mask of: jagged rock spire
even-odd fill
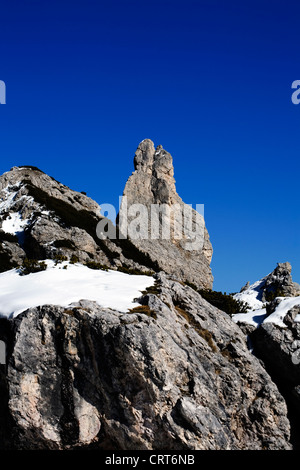
[[[185,204],[177,193],[175,185],[173,161],[172,156],[160,145],[155,148],[154,143],[149,139],[145,139],[139,144],[134,157],[134,166],[135,170],[126,183],[123,195],[126,200],[127,209],[136,204],[142,204],[147,208],[150,219],[152,205],[167,205],[171,210],[169,221],[171,229],[170,239],[153,239],[151,230],[153,226],[153,219],[147,221],[149,238],[132,240],[136,247],[158,263],[160,269],[182,280],[190,282],[199,287],[211,288],[213,280],[210,267],[212,248],[202,215],[200,216],[193,208],[191,212],[192,216],[190,234],[186,228],[187,224],[183,227],[184,221],[180,219],[183,213],[187,214],[189,205]],[[197,248],[189,249],[190,239],[193,231],[198,225],[203,237],[199,241]],[[172,211],[176,205],[181,208],[181,213],[174,215]],[[183,238],[178,237],[178,229],[182,229]],[[161,216],[166,218],[160,220],[160,225],[169,216]],[[123,205],[121,205],[121,214],[123,209]],[[129,221],[134,218],[129,216]]]

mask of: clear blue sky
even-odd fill
[[[7,85],[7,105],[0,105],[0,174],[16,165],[34,165],[75,190],[84,191],[99,203],[117,203],[128,177],[133,170],[133,156],[140,141],[149,138],[169,151],[173,156],[177,189],[184,201],[191,204],[204,203],[206,222],[214,249],[213,261],[214,289],[229,292],[237,291],[247,281],[253,282],[272,270],[278,262],[290,261],[293,267],[293,279],[300,282],[299,239],[300,235],[299,199],[300,107],[291,103],[291,83],[300,78],[300,5],[298,1],[268,0],[239,1],[201,0],[110,0],[3,0],[0,7],[0,77]]]

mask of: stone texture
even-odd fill
[[[46,306],[30,309],[12,320],[1,320],[0,330],[9,344],[6,385],[2,382],[2,389],[7,389],[6,404],[6,420],[0,422],[0,435],[5,436],[4,448],[31,449],[69,449],[90,447],[99,449],[120,450],[161,449],[167,450],[258,449],[289,449],[289,425],[285,401],[259,361],[247,349],[245,336],[227,315],[206,302],[198,293],[161,273],[157,276],[157,284],[139,299],[142,310],[124,314],[110,309],[104,309],[89,301],[82,301],[66,309],[53,306]]]
[[[96,234],[97,223],[102,220],[99,205],[85,195],[74,191],[33,167],[15,167],[0,177],[0,218],[2,229],[11,215],[19,215],[24,226],[14,238],[0,229],[0,272],[19,265],[25,257],[41,259],[76,255],[81,264],[90,261],[107,265],[112,269],[127,268],[159,271],[156,288],[152,288],[139,299],[140,309],[124,314],[84,300],[67,308],[48,305],[30,309],[12,320],[0,319],[0,339],[6,342],[7,366],[0,364],[0,448],[5,449],[64,449],[87,448],[118,450],[159,449],[169,450],[200,449],[290,449],[290,423],[288,419],[286,403],[273,380],[293,403],[293,410],[300,410],[300,379],[299,374],[300,350],[299,323],[294,322],[299,309],[294,309],[285,316],[286,329],[265,323],[253,332],[253,327],[242,331],[228,316],[208,303],[195,291],[177,280],[188,281],[198,287],[211,288],[213,279],[210,268],[212,249],[203,218],[199,220],[192,211],[192,229],[186,231],[184,239],[177,239],[176,232],[180,227],[180,219],[171,220],[172,236],[170,240],[100,240]],[[176,192],[172,156],[162,148],[147,139],[139,145],[134,160],[135,170],[123,190],[130,207],[137,202],[148,208],[155,204],[186,206]],[[290,263],[282,263],[262,282],[261,299],[280,290],[286,295],[300,295],[300,286],[292,282]],[[197,224],[204,230],[199,249],[190,251],[190,239]],[[247,344],[248,338],[260,360],[248,351]]]
[[[203,217],[197,215],[195,210],[191,210],[191,227],[186,223],[184,232],[182,219],[176,212],[174,216],[166,214],[157,224],[161,229],[163,222],[170,224],[170,238],[164,240],[162,234],[159,239],[153,239],[151,231],[155,225],[155,221],[151,215],[151,205],[165,205],[171,208],[177,205],[180,209],[181,217],[188,207],[177,194],[175,186],[173,162],[171,155],[159,145],[155,150],[153,142],[145,138],[138,147],[134,159],[134,166],[135,170],[126,183],[123,196],[127,201],[127,208],[122,205],[120,213],[128,214],[133,204],[143,204],[147,209],[149,217],[146,232],[148,239],[136,239],[132,241],[139,250],[147,254],[152,260],[158,264],[159,269],[174,276],[178,279],[190,282],[201,288],[212,288],[213,279],[210,267],[212,255],[212,248]],[[191,242],[193,238],[193,232],[200,233],[196,243]],[[134,219],[135,215],[128,215],[129,224]]]

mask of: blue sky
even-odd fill
[[[0,174],[16,165],[35,165],[76,191],[84,191],[99,203],[117,204],[127,179],[133,170],[133,156],[140,141],[148,137],[173,155],[177,190],[184,201],[191,204],[204,203],[206,221],[214,251],[212,266],[215,290],[235,292],[248,280],[252,282],[273,270],[277,262],[290,261],[293,267],[293,279],[300,282],[299,240],[300,236],[299,202],[300,108],[291,102],[292,82],[300,78],[299,41],[300,2],[276,0],[243,1],[199,0],[104,1],[80,0],[7,0],[1,2],[0,27],[0,79],[6,82],[8,104],[0,106]]]

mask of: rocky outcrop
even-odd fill
[[[0,177],[1,201],[0,205],[2,228],[2,243],[1,252],[6,253],[14,252],[13,264],[20,264],[25,257],[40,259],[51,258],[61,254],[68,255],[75,254],[81,263],[94,258],[99,262],[106,262],[107,258],[96,242],[93,236],[92,228],[100,218],[100,207],[94,201],[83,194],[73,191],[36,168],[32,167],[15,167]],[[11,238],[6,233],[12,233]],[[16,234],[14,241],[12,235]],[[7,266],[2,266],[3,271]]]
[[[100,208],[98,204],[84,194],[72,190],[34,167],[15,167],[0,177],[0,272],[22,264],[25,257],[33,259],[53,259],[63,256],[70,260],[72,256],[81,263],[96,263],[116,269],[121,267],[143,271],[156,270],[156,265],[134,247],[129,240],[121,240],[100,239],[97,234],[97,226],[100,221],[106,220],[100,213]]]
[[[282,296],[287,297],[296,296],[300,295],[300,285],[292,280],[291,272],[292,270],[291,264],[288,262],[283,263],[278,263],[275,269],[266,277],[265,282],[263,289],[262,301],[268,300],[268,295],[273,294],[273,296]]]
[[[163,449],[168,450],[205,449],[290,449],[286,404],[275,385],[260,363],[247,349],[244,335],[228,316],[208,303],[194,290],[161,274],[157,275],[156,286],[148,289],[139,300],[141,306],[127,313],[102,308],[93,302],[84,300],[67,308],[46,306],[30,309],[12,320],[1,320],[1,334],[9,345],[8,350],[6,379],[2,386],[2,403],[6,403],[6,419],[1,421],[1,435],[5,437],[4,448],[30,449],[67,449],[90,447],[100,449],[116,450]]]
[[[124,215],[128,224],[136,218],[136,213],[132,208],[136,205],[142,205],[146,211],[143,215],[140,231],[140,236],[136,238],[131,237],[132,243],[141,251],[149,256],[152,261],[158,264],[159,269],[174,276],[178,279],[189,282],[200,288],[212,288],[213,279],[210,267],[212,255],[212,248],[202,215],[184,203],[176,192],[172,156],[160,145],[155,148],[152,140],[144,139],[138,147],[134,159],[134,166],[135,170],[128,180],[124,190],[120,216]],[[160,214],[156,212],[159,206],[162,210]],[[154,232],[157,238],[153,237]],[[141,210],[138,206],[136,210]],[[121,222],[120,229],[122,231]]]
[[[246,285],[241,288],[240,293],[234,295],[235,298],[249,303],[250,308],[254,307],[258,308],[260,304],[267,304],[279,297],[292,297],[300,295],[300,285],[293,281],[291,273],[292,267],[288,261],[283,263],[277,263],[277,265],[273,271],[263,278],[251,285],[248,281]],[[250,302],[256,299],[256,303]]]
[[[300,428],[299,424],[300,412],[300,304],[300,293],[299,284],[293,282],[291,274],[291,263],[278,263],[276,268],[265,277],[251,286],[247,285],[236,297],[240,300],[247,301],[255,307],[247,313],[234,315],[234,319],[240,326],[244,332],[248,334],[248,339],[254,354],[263,361],[264,366],[278,386],[287,401],[292,428],[293,443],[299,451],[299,444]]]

